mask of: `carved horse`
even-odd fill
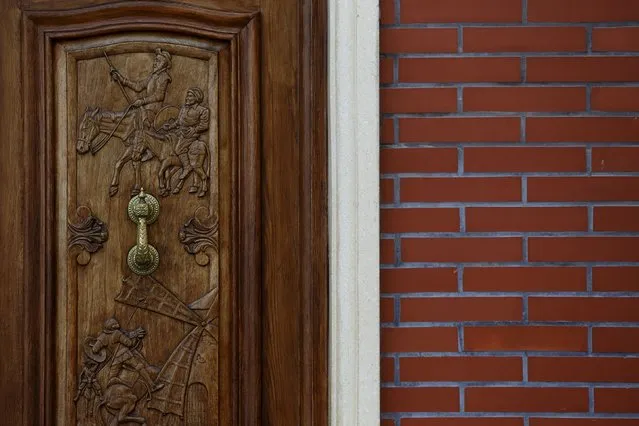
[[[141,180],[139,163],[149,160],[154,157],[160,161],[160,167],[157,175],[160,193],[165,196],[169,194],[171,189],[171,176],[182,167],[182,163],[175,153],[172,139],[151,131],[146,130],[143,135],[145,148],[142,153],[136,153],[136,145],[130,139],[136,136],[136,130],[131,131],[132,125],[132,113],[124,116],[119,124],[113,113],[102,111],[97,107],[93,108],[87,107],[81,119],[76,149],[79,154],[85,154],[90,152],[94,155],[106,144],[110,135],[123,141],[125,149],[116,162],[109,190],[110,197],[118,193],[120,173],[125,164],[132,161],[134,169],[135,180],[133,192],[139,191]],[[195,171],[204,169],[205,160],[204,156],[193,168]],[[179,192],[179,188],[175,188],[174,193]],[[206,185],[206,181],[202,181],[201,185]],[[195,175],[201,177],[201,172]],[[139,158],[135,161],[136,154]]]
[[[124,368],[122,368],[116,376],[109,378],[106,388],[98,407],[103,424],[110,426],[117,426],[121,424],[134,423],[146,425],[146,418],[135,413],[136,407],[141,399],[145,396],[150,399],[151,390],[141,377],[139,372]],[[152,377],[156,377],[159,371],[156,367],[148,366],[147,370]]]
[[[103,424],[110,426],[117,426],[121,424],[132,423],[136,423],[142,425],[146,425],[146,418],[136,414],[134,411],[138,403],[149,391],[138,376],[133,385],[122,383],[115,383],[108,385],[104,393],[103,398],[98,406]]]

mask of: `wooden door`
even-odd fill
[[[316,0],[193,0],[187,1],[5,0],[0,3],[0,129],[0,180],[4,188],[0,197],[1,313],[0,424],[99,425],[327,425],[327,401],[326,42],[326,3]]]

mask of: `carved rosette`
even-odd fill
[[[84,206],[79,206],[76,211],[78,217],[78,221],[74,223],[69,222],[67,227],[68,229],[68,248],[70,249],[75,246],[79,246],[81,250],[76,259],[79,264],[84,266],[90,262],[91,254],[96,252],[102,248],[104,243],[108,238],[108,232],[107,225],[101,220],[92,214],[91,208]]]
[[[201,207],[196,210],[193,216],[186,221],[179,231],[179,240],[184,246],[186,251],[191,254],[195,255],[196,263],[201,266],[205,266],[211,261],[206,251],[208,248],[213,249],[216,253],[218,250],[218,234],[219,222],[217,217],[207,216],[202,220],[198,218],[198,213],[205,207]]]

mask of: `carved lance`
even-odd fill
[[[96,154],[111,138],[121,123],[128,113],[132,106],[132,103],[123,86],[120,80],[116,79],[117,82],[122,92],[128,103],[128,105],[124,113],[120,118],[113,129],[107,137],[98,143],[93,147],[91,149],[92,154]],[[110,68],[111,73],[115,72],[119,74],[119,71],[115,68],[107,54],[106,51],[103,51],[106,60]]]
[[[115,72],[119,74],[119,71],[115,68],[107,54],[106,51],[103,51],[106,60],[110,68],[111,73]],[[123,86],[119,79],[116,80],[121,90],[129,105],[132,103]]]

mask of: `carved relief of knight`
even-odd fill
[[[77,402],[82,397],[86,400],[87,408],[87,417],[92,418],[111,419],[110,424],[115,425],[131,422],[145,425],[146,419],[135,412],[138,401],[145,395],[149,396],[163,387],[163,383],[154,383],[151,375],[157,376],[159,369],[150,365],[141,352],[142,342],[147,332],[141,327],[130,331],[122,329],[118,321],[113,317],[105,321],[103,330],[96,338],[90,337],[85,340],[84,349],[84,363],[80,377],[77,396],[73,400]],[[98,375],[102,370],[106,371],[105,383],[102,385],[98,379]]]
[[[220,305],[219,178],[218,106],[218,54],[213,45],[180,45],[154,39],[155,35],[143,34],[140,39],[122,37],[119,43],[95,44],[70,65],[72,86],[68,93],[72,112],[65,151],[77,172],[68,174],[69,192],[82,207],[67,219],[67,246],[72,257],[67,261],[69,309],[70,328],[75,330],[64,351],[73,364],[68,371],[66,424],[81,426],[155,426],[218,425]],[[170,198],[160,201],[151,194]],[[130,191],[132,198],[124,205]]]
[[[134,172],[134,183],[130,195],[137,195],[142,187],[141,164],[155,158],[161,163],[158,173],[158,189],[161,196],[180,193],[187,177],[193,173],[193,182],[188,192],[203,197],[208,191],[209,172],[205,166],[208,155],[208,144],[202,137],[209,130],[210,110],[204,103],[204,94],[199,87],[191,87],[186,93],[184,103],[180,108],[164,103],[172,78],[169,72],[172,65],[172,57],[168,51],[158,48],[155,52],[152,68],[146,77],[136,80],[129,79],[114,66],[106,52],[104,56],[110,68],[111,78],[119,87],[128,104],[123,111],[113,111],[106,107],[88,107],[80,121],[78,142],[75,148],[79,154],[89,153],[96,154],[114,137],[121,139],[125,148],[115,163],[108,195],[113,196],[118,193],[122,168],[131,161]],[[127,90],[134,92],[136,97],[132,99]]]
[[[184,419],[187,396],[193,385],[205,385],[206,392],[217,392],[217,382],[208,377],[206,370],[216,363],[216,356],[219,316],[218,288],[214,288],[202,297],[187,305],[180,300],[160,282],[153,278],[128,278],[123,280],[121,289],[115,300],[119,303],[135,308],[127,322],[131,321],[137,311],[144,310],[165,316],[178,321],[190,329],[160,367],[151,365],[143,353],[143,344],[147,331],[141,327],[131,330],[125,329],[114,316],[106,320],[102,330],[96,337],[90,336],[83,341],[83,363],[77,385],[77,391],[74,401],[78,406],[83,425],[103,424],[113,426],[124,424],[149,424],[149,409],[159,413],[165,420],[175,415],[179,419]]]

